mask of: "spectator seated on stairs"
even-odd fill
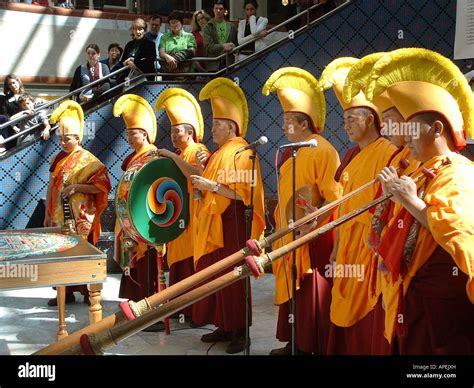
[[[46,109],[41,109],[34,116],[26,118],[13,125],[13,131],[16,133],[24,132],[33,127],[42,123],[43,127],[40,133],[41,138],[45,140],[49,139],[51,126],[50,127]],[[24,93],[19,97],[18,101],[21,111],[9,118],[12,120],[22,116],[33,115],[37,109],[46,102],[41,99],[37,99],[30,94]],[[39,131],[35,130],[17,138],[17,145],[18,145],[30,142],[37,138]]]

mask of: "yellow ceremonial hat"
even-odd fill
[[[337,98],[343,110],[346,110],[354,108],[369,108],[377,114],[380,124],[382,121],[381,110],[373,103],[367,100],[362,90],[350,99],[350,102],[346,102],[343,96],[343,89],[346,82],[346,78],[352,67],[359,61],[357,58],[349,57],[342,57],[334,60],[326,66],[321,75],[319,82],[320,87],[324,90],[326,90],[332,87]]]
[[[376,62],[386,54],[385,52],[376,52],[368,55],[362,58],[352,66],[346,78],[343,88],[343,98],[345,103],[350,103],[362,90],[365,95],[365,89],[368,83],[372,68]],[[372,101],[377,107],[381,113],[382,113],[395,106],[386,93],[383,93]]]
[[[165,109],[172,126],[183,124],[188,124],[193,126],[195,134],[195,141],[198,142],[202,141],[204,130],[204,124],[200,106],[192,94],[181,88],[170,88],[162,92],[158,98],[155,105],[155,110],[158,111]]]
[[[219,119],[226,119],[234,121],[238,128],[238,135],[244,138],[247,131],[248,121],[248,107],[246,98],[242,90],[236,83],[227,78],[219,77],[206,84],[199,94],[199,99],[202,100],[210,99],[214,118]]]
[[[79,138],[79,142],[81,142],[83,138],[84,114],[81,106],[76,102],[71,100],[67,100],[62,102],[54,111],[50,119],[50,123],[54,124],[59,121],[59,131],[61,136],[68,135],[77,135]]]
[[[465,145],[465,131],[471,138],[474,134],[474,107],[472,93],[467,81],[460,70],[452,61],[438,53],[430,50],[419,48],[405,48],[390,52],[376,62],[372,69],[369,83],[366,89],[368,98],[376,98],[385,91],[406,121],[416,115],[427,112],[437,112],[444,117],[451,127],[456,149],[462,149]]]
[[[326,104],[324,96],[316,78],[305,70],[295,67],[286,67],[276,71],[269,77],[264,86],[262,92],[265,96],[272,92],[276,91],[284,112],[298,112],[307,114],[312,120],[314,126],[313,130],[318,133],[322,132],[324,128],[326,112]]]
[[[116,118],[122,115],[126,125],[127,130],[130,129],[143,129],[147,134],[148,140],[150,143],[154,143],[156,137],[157,131],[156,117],[152,108],[148,102],[143,97],[132,94],[127,94],[120,97],[114,104],[113,113]]]

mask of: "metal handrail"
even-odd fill
[[[62,96],[56,99],[41,105],[34,109],[34,113],[17,118],[9,121],[1,125],[0,124],[0,129],[8,127],[15,124],[20,121],[22,121],[27,118],[33,117],[41,110],[46,109],[56,104],[61,101],[74,95],[84,90],[92,87],[103,82],[111,77],[123,72],[128,69],[130,72],[130,68],[124,67],[113,72],[106,76],[81,87]]]
[[[256,58],[261,56],[265,54],[269,51],[285,42],[288,38],[288,35],[278,40],[267,46],[263,49],[255,53],[244,59],[235,62],[227,67],[217,71],[214,75],[219,76],[226,74],[232,69],[239,66],[242,63],[250,58]],[[346,0],[346,1],[327,13],[316,19],[312,21],[307,20],[307,24],[302,26],[298,29],[292,32],[295,34],[299,34],[302,31],[309,27],[320,23],[328,18],[334,14],[350,4],[354,0]],[[305,10],[275,27],[273,28],[278,28],[286,23],[295,19],[307,11]],[[310,10],[314,8],[312,7],[307,9]],[[308,14],[308,20],[309,18],[309,12]]]
[[[58,102],[83,89],[85,87],[82,87],[46,104],[43,104],[35,108],[35,114],[30,114],[21,116],[17,119],[13,120],[5,124],[14,123],[25,120],[38,114],[40,110],[43,110],[52,105],[55,101]],[[18,138],[19,137],[29,133],[40,127],[42,123],[36,125],[25,130],[10,136],[8,138],[0,140],[0,146],[10,142]],[[145,79],[143,72],[135,77],[115,86],[102,93],[101,97],[110,92],[117,90],[121,88],[128,83],[131,83],[142,78]],[[110,74],[116,74],[125,69],[131,69],[125,67]],[[50,133],[56,129],[57,125],[51,127]],[[48,118],[50,118],[51,114],[47,114]],[[93,83],[86,85],[89,86]],[[102,80],[106,79],[105,78],[101,79]]]

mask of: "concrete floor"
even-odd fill
[[[28,355],[55,341],[57,329],[57,307],[47,307],[47,300],[55,296],[55,291],[51,288],[33,288],[20,290],[0,291],[0,355]],[[106,355],[226,355],[225,350],[228,343],[207,344],[200,341],[202,335],[211,332],[215,329],[213,325],[192,329],[188,323],[181,323],[175,319],[171,319],[171,334],[167,335],[163,332],[147,333],[141,332],[121,342],[117,346],[107,349]],[[275,332],[278,309],[273,304],[274,276],[267,273],[262,279],[252,280],[253,324],[251,328],[251,345],[250,354],[255,355],[267,355],[271,349],[281,347],[282,343],[275,339]],[[82,297],[78,296],[75,304],[66,305],[66,320],[68,332],[71,333],[87,325],[89,321],[87,305],[82,303]],[[102,293],[103,299],[103,316],[109,315],[116,311],[118,302],[122,300],[117,297],[121,274],[109,274]]]

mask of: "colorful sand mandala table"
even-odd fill
[[[32,233],[24,232],[20,233],[16,232],[4,232],[0,234],[0,262],[2,261],[18,259],[26,257],[46,255],[67,250],[72,248],[77,245],[79,241],[74,237],[56,233]]]

